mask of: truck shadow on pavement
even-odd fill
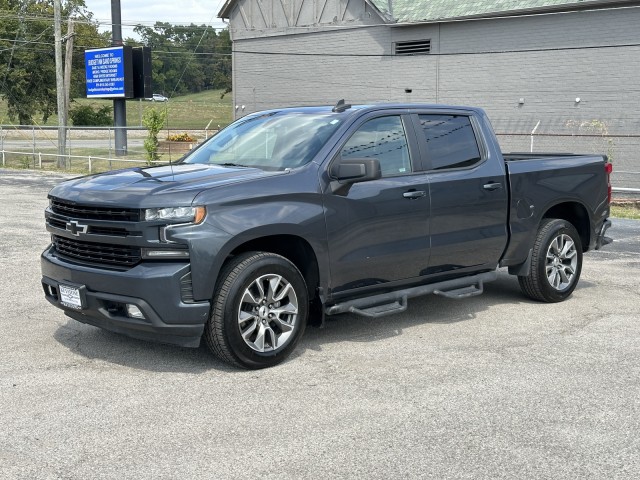
[[[400,314],[376,319],[366,318],[351,314],[344,314],[328,317],[324,328],[308,327],[303,338],[289,361],[304,356],[306,350],[321,351],[324,345],[342,342],[380,342],[403,334],[404,330],[422,324],[452,324],[474,320],[479,312],[502,305],[532,304],[536,303],[524,297],[520,291],[517,280],[502,272],[496,281],[487,284],[483,295],[463,300],[453,300],[431,295],[410,300],[408,310]],[[185,348],[134,339],[74,321],[69,319],[56,330],[53,337],[72,352],[91,361],[100,361],[142,370],[161,372],[205,373],[212,370],[231,373],[245,372],[227,365],[211,354],[203,342],[198,349]],[[594,284],[581,280],[578,289],[590,288]]]
[[[326,317],[326,323],[323,329],[309,328],[301,342],[302,350],[293,354],[301,354],[303,349],[321,350],[324,344],[343,341],[368,342],[380,341],[401,335],[405,329],[425,324],[452,324],[474,320],[478,314],[495,305],[508,303],[515,304],[529,301],[520,294],[517,282],[507,276],[500,276],[497,280],[485,285],[485,294],[463,300],[454,300],[432,295],[409,299],[408,309],[403,313],[381,318],[367,318],[352,314],[344,314]]]
[[[212,354],[208,350],[203,341],[199,348],[186,348],[130,338],[123,335],[80,323],[70,319],[56,330],[54,337],[58,342],[74,353],[91,361],[106,362],[135,369],[159,372],[192,373],[203,373],[213,369],[221,371],[234,372],[238,370],[220,361]]]
[[[402,335],[406,329],[425,324],[452,324],[475,320],[478,314],[494,307],[498,308],[502,305],[534,305],[539,303],[529,299],[522,294],[516,277],[509,275],[505,272],[499,272],[498,280],[485,284],[485,291],[483,295],[462,300],[454,300],[432,295],[410,299],[407,311],[391,316],[374,319],[362,317],[354,314],[343,314],[326,318],[325,328],[308,328],[292,358],[303,355],[306,349],[321,351],[323,345],[335,342],[376,342]],[[580,279],[577,290],[594,287],[595,284]]]

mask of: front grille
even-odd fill
[[[80,205],[54,198],[51,198],[51,210],[55,213],[77,219],[107,220],[114,221],[140,221],[140,210],[114,207],[103,207]]]
[[[88,231],[89,234],[119,237],[137,236],[141,236],[141,232],[130,232],[123,228],[105,227],[93,226],[89,226]]]
[[[124,228],[115,227],[97,226],[89,225],[86,232],[87,234],[117,237],[142,236],[142,232],[136,231],[129,231]],[[64,230],[67,230],[67,222],[63,220],[53,217],[47,219],[48,226]]]
[[[138,247],[115,245],[80,241],[53,235],[53,242],[58,256],[67,258],[82,263],[89,265],[124,267],[132,267],[141,261],[141,249]]]
[[[66,230],[66,221],[55,218],[47,218],[47,223],[51,226],[59,229]]]

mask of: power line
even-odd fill
[[[38,35],[35,40],[19,40],[17,37],[13,40],[0,38],[0,41],[6,41],[12,43],[12,47],[0,51],[1,52],[8,51],[6,50],[21,48],[28,45],[32,44],[47,45],[53,45],[53,43],[44,42],[40,42],[36,41],[44,36],[46,32],[53,27],[49,26]],[[23,45],[16,47],[18,43]]]
[[[291,52],[259,51],[233,50],[233,53],[260,55],[281,56],[306,57],[324,57],[373,58],[388,57],[400,58],[415,57],[455,56],[470,55],[485,55],[515,53],[531,53],[561,51],[586,50],[599,49],[640,47],[640,43],[630,43],[628,44],[598,45],[586,46],[546,47],[527,49],[497,50],[480,51],[476,52],[472,51],[464,52],[448,52],[444,53],[434,52],[422,55],[401,55],[381,53],[375,54],[326,53],[304,52]]]
[[[190,51],[173,51],[155,50],[154,48],[153,53],[159,53],[173,55],[173,54],[180,55],[194,55],[198,56],[209,55],[215,56],[216,55],[229,56],[233,55],[230,51],[226,53],[212,52],[197,52],[189,50]],[[31,44],[35,45],[54,46],[54,42],[49,42],[30,40],[20,40],[4,38],[0,38],[0,42],[4,41],[9,42],[14,45],[21,44],[24,46]],[[101,48],[103,47],[92,45],[74,45],[74,50],[80,50],[96,48]],[[171,45],[171,48],[181,48],[186,49],[190,47],[183,45]],[[32,51],[49,52],[49,50],[44,50],[32,49]],[[218,46],[214,46],[214,50],[222,48]],[[0,50],[0,52],[12,49],[8,48],[4,50]],[[45,32],[37,37],[41,38]],[[15,47],[19,49],[23,47]],[[228,49],[228,47],[222,47],[223,48]],[[142,42],[139,42],[142,46]],[[52,27],[47,27],[48,29]]]
[[[183,77],[193,58],[194,57],[190,57],[189,61],[188,61],[183,70],[172,92],[171,96],[174,96],[173,95],[178,87]],[[203,39],[207,31],[207,29],[205,29],[202,34],[199,41],[194,50],[194,54],[202,42]],[[212,16],[209,22],[209,25],[213,20],[213,16]]]
[[[168,25],[173,28],[179,29],[182,28],[203,27],[215,30],[224,30],[228,26],[220,27],[215,27],[195,22],[174,22],[154,20],[156,21],[139,20],[132,21],[124,21],[119,24],[125,27],[133,27],[144,26],[153,27],[157,25]],[[7,20],[17,20],[23,22],[34,22],[49,21],[53,23],[53,16],[45,15],[28,15],[22,16],[12,12],[0,11],[0,19]],[[107,19],[102,20],[84,17],[68,17],[77,24],[84,24],[88,25],[108,27],[113,25],[112,21]]]
[[[259,55],[264,56],[319,57],[352,58],[377,58],[384,57],[405,58],[410,56],[382,53],[367,54],[353,53],[306,52],[255,51],[245,50],[234,50],[230,53],[189,51],[185,52],[161,50],[153,50],[153,53],[168,55],[215,56],[229,56],[235,54]],[[596,45],[533,48],[527,49],[518,49],[452,52],[432,52],[420,56],[429,57],[443,57],[473,55],[489,55],[515,53],[529,53],[584,50],[628,48],[640,47],[640,43],[628,43],[624,44]],[[14,40],[0,37],[0,41],[28,44],[54,46],[54,42],[41,42],[33,40]],[[79,49],[101,48],[96,46],[76,45],[74,49]],[[189,48],[183,45],[175,45],[171,48]],[[199,48],[206,30],[195,48]],[[43,37],[44,32],[38,37]]]
[[[404,22],[391,24],[395,26],[408,26],[431,25],[441,23],[453,23],[490,20],[502,20],[506,19],[562,15],[577,12],[571,10],[569,11],[514,14],[500,17],[488,16],[482,16],[475,18],[448,18],[430,21]],[[330,30],[350,30],[369,28],[376,28],[384,25],[378,24],[352,25],[318,24],[319,25],[287,26],[287,30],[298,30],[310,33],[320,33]],[[174,22],[157,20],[153,21],[143,20],[129,20],[121,22],[122,26],[127,27],[148,26],[152,27],[159,23],[177,27],[206,26],[202,24],[199,25],[195,22]],[[71,19],[76,23],[98,26],[113,26],[110,18],[94,17],[92,12],[87,11],[89,18],[82,12],[76,13],[82,16],[84,20],[76,17]],[[25,21],[40,21],[44,20],[53,21],[53,15],[44,14],[19,16],[12,11],[0,10],[0,19],[10,18]],[[633,10],[639,8],[636,4],[628,6],[616,6],[595,9],[586,11],[614,11]],[[217,28],[209,25],[206,27],[216,30],[223,30],[229,28],[230,31],[244,31],[240,29],[233,29],[227,26]]]

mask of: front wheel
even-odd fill
[[[205,327],[204,336],[209,348],[222,360],[240,367],[255,369],[273,366],[283,361],[294,349],[305,330],[308,312],[308,296],[306,284],[303,277],[295,265],[285,258],[276,254],[261,252],[249,252],[234,257],[227,262],[221,272],[214,296],[210,318]]]
[[[565,220],[559,219],[544,219],[538,231],[532,253],[531,267],[529,275],[518,277],[520,287],[524,294],[535,300],[551,303],[563,301],[570,296],[576,287],[581,273],[583,256],[581,238],[573,225]]]

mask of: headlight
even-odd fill
[[[176,207],[154,208],[146,209],[144,212],[144,219],[148,221],[165,220],[171,222],[175,222],[194,223],[198,224],[202,222],[206,215],[206,209],[202,206],[195,207]]]

